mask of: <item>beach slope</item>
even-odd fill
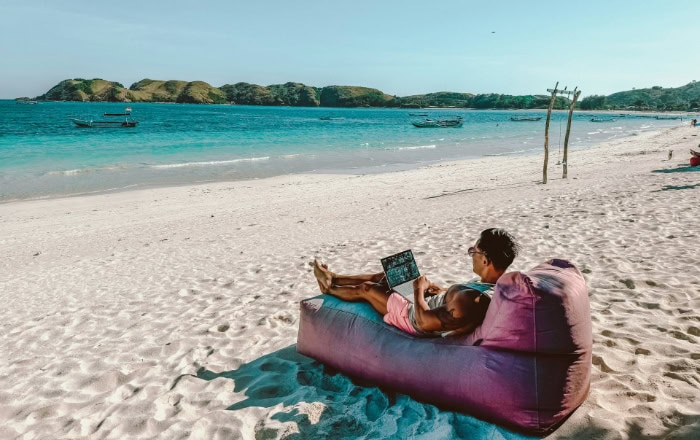
[[[307,262],[318,256],[335,271],[379,271],[379,258],[412,247],[422,272],[441,285],[472,278],[467,250],[484,227],[503,227],[520,239],[523,250],[512,269],[526,270],[549,258],[567,258],[579,267],[587,277],[593,318],[593,374],[590,397],[550,438],[700,438],[700,227],[700,167],[689,168],[684,152],[700,143],[697,129],[679,127],[658,133],[645,133],[569,153],[569,179],[561,179],[561,168],[550,161],[549,184],[541,185],[541,157],[504,156],[437,164],[415,170],[371,175],[295,175],[266,179],[0,204],[0,438],[390,438],[521,438],[518,433],[363,383],[357,383],[295,352],[299,301],[318,292]],[[677,153],[666,161],[669,148]]]

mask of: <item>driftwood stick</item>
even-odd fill
[[[548,109],[547,117],[546,121],[545,130],[544,155],[543,176],[543,184],[547,183],[548,152],[549,135],[548,135],[550,123],[552,109],[556,98],[557,93],[558,81],[551,93],[552,95]]]
[[[563,164],[563,173],[562,178],[566,179],[568,170],[568,145],[573,112],[576,104],[577,100],[581,93],[581,90],[577,91],[577,86],[574,90],[573,100],[570,105],[568,119],[567,124],[567,128],[565,137],[564,152],[562,166]]]

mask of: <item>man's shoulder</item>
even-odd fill
[[[482,282],[478,280],[471,280],[467,282],[456,285],[454,286],[460,291],[475,290],[482,293],[490,294],[493,290],[496,284],[486,283]]]

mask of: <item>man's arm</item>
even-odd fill
[[[464,320],[458,310],[461,310],[460,305],[463,300],[462,295],[455,295],[451,301],[440,307],[434,309],[430,309],[425,299],[425,293],[431,284],[424,275],[414,281],[414,309],[416,318],[416,322],[420,330],[428,332],[435,331],[448,331],[456,329],[464,325]]]
[[[416,309],[416,322],[420,330],[428,332],[437,331],[450,331],[462,328],[465,324],[465,318],[460,316],[457,308],[450,304],[446,304],[434,309],[422,310]]]

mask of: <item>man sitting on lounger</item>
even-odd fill
[[[373,274],[355,275],[341,275],[330,271],[326,265],[315,260],[311,264],[321,292],[333,295],[345,301],[367,301],[375,310],[383,315],[385,322],[413,335],[424,336],[443,336],[447,334],[468,334],[479,326],[483,320],[490,301],[488,293],[510,265],[518,253],[519,247],[513,236],[501,229],[492,228],[483,231],[474,246],[469,248],[467,253],[472,260],[472,270],[481,277],[481,282],[473,282],[453,285],[445,290],[430,282],[426,276],[421,276],[413,282],[414,292],[414,304],[390,289],[382,272]]]

